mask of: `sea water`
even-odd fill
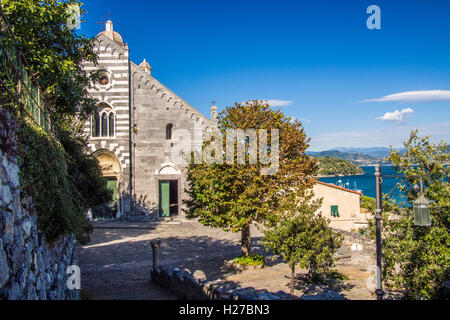
[[[375,166],[360,166],[364,170],[364,174],[360,175],[341,176],[331,177],[325,177],[319,178],[319,181],[326,183],[334,184],[351,190],[358,190],[366,196],[376,198],[376,193]],[[383,178],[382,179],[382,191],[384,195],[389,193],[389,197],[399,203],[406,200],[406,197],[399,191],[398,184],[404,181],[392,165],[383,165],[381,168]],[[386,177],[395,175],[399,177]]]

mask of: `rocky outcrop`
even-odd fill
[[[29,198],[21,198],[19,178],[19,168],[15,154],[16,143],[14,132],[14,123],[6,111],[0,109],[0,138],[1,142],[0,159],[0,299],[16,300],[23,299],[32,300],[49,299],[53,300],[72,299],[79,299],[79,293],[75,290],[70,290],[66,284],[70,274],[66,273],[68,266],[77,265],[76,242],[74,236],[69,236],[59,240],[51,245],[47,244],[43,236],[37,229],[37,223],[33,201]]]

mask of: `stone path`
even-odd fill
[[[243,287],[254,287],[258,289],[267,289],[274,292],[281,290],[288,292],[290,270],[286,264],[273,262],[266,268],[259,270],[238,270],[229,262],[240,253],[240,234],[226,233],[219,229],[205,227],[195,222],[131,223],[112,222],[108,223],[96,224],[89,245],[77,247],[82,276],[82,297],[88,299],[177,299],[173,295],[149,282],[149,271],[152,265],[152,253],[149,240],[158,239],[162,240],[160,263],[186,268],[192,271],[203,270],[208,280],[223,279],[239,282]],[[321,288],[303,288],[299,282],[295,295],[302,296],[305,290],[308,290],[309,298],[346,299],[372,299],[365,280],[370,276],[363,267],[358,270],[358,265],[353,266],[348,256],[351,252],[347,245],[340,254],[342,258],[337,266],[337,270],[350,278],[332,290],[331,294]],[[262,234],[252,226],[253,252],[265,254],[265,249],[257,243]]]

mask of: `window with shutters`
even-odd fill
[[[334,217],[339,217],[339,210],[337,205],[333,205],[332,207],[331,205],[331,216]]]

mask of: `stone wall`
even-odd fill
[[[68,265],[77,265],[76,240],[73,236],[69,236],[49,246],[45,241],[43,236],[37,229],[37,224],[34,206],[30,198],[21,198],[19,179],[19,169],[16,157],[14,156],[16,145],[13,122],[8,113],[0,109],[0,140],[1,144],[0,157],[0,299],[16,300],[20,299],[33,300],[49,299],[53,300],[72,299],[79,299],[79,293],[75,290],[69,290],[65,284],[70,275],[66,273]]]
[[[151,280],[175,294],[180,298],[186,300],[296,300],[298,298],[282,291],[272,293],[267,290],[258,290],[252,287],[243,288],[238,284],[234,282],[221,280],[207,281],[202,271],[197,271],[193,274],[187,269],[183,270],[179,268],[170,266],[159,266],[151,270]]]

